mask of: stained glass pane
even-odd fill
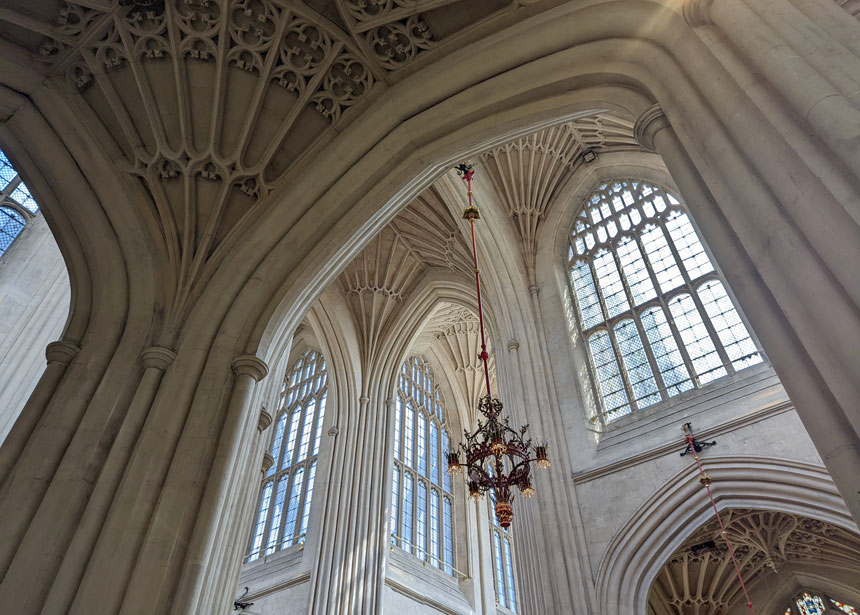
[[[298,538],[303,539],[306,535],[311,509],[311,504],[314,486],[317,462],[315,460],[310,466],[308,473],[307,483],[305,489],[305,495],[302,504],[302,519],[299,531]]]
[[[299,429],[299,424],[301,417],[301,408],[297,408],[293,413],[290,420],[290,426],[287,441],[287,447],[282,462],[281,467],[282,471],[292,465]]]
[[[656,292],[644,262],[637,242],[633,238],[627,237],[618,242],[617,249],[623,272],[628,284],[635,305],[640,305],[656,297]]]
[[[259,559],[266,522],[268,517],[273,486],[273,482],[269,481],[264,486],[261,495],[258,511],[257,521],[252,536],[251,546],[248,561]]]
[[[805,592],[795,601],[800,615],[822,615],[825,611],[824,603],[821,597]]]
[[[661,292],[665,293],[682,285],[684,280],[664,234],[662,229],[654,224],[645,227],[641,235],[641,241],[658,282]]]
[[[500,535],[498,531],[494,531],[493,534],[495,573],[496,579],[496,592],[499,603],[503,606],[507,606],[506,588],[504,575],[501,539]]]
[[[446,496],[443,500],[443,513],[444,535],[444,552],[445,572],[449,574],[453,574],[453,532],[452,509],[452,501]]]
[[[15,200],[20,205],[30,212],[35,214],[38,210],[38,207],[27,186],[22,181],[11,194],[11,198]]]
[[[675,296],[669,303],[669,308],[699,380],[703,384],[712,380],[726,375],[726,371],[722,364],[718,354],[692,298],[686,294]]]
[[[400,495],[399,491],[400,475],[400,471],[396,464],[393,471],[392,486],[392,494],[390,512],[390,531],[392,535],[392,544],[396,544],[395,536],[397,535],[398,527],[398,515],[399,499]]]
[[[831,599],[831,601],[839,610],[848,615],[857,615],[857,612],[855,608],[849,605]]]
[[[275,434],[270,453],[273,459],[273,463],[267,472],[267,476],[274,474],[279,465],[281,448],[282,444],[287,420],[287,414],[282,414],[277,424]]]
[[[425,482],[418,480],[417,485],[416,520],[416,555],[419,559],[424,560],[426,556],[426,547],[427,501],[427,490]]]
[[[443,428],[442,433],[442,459],[446,459],[449,452],[449,437],[446,431]],[[444,491],[450,493],[451,491],[451,478],[449,472],[442,470],[442,482]]]
[[[8,185],[17,175],[17,173],[4,153],[0,150],[0,190],[4,190]]]
[[[709,280],[699,286],[698,291],[699,297],[734,368],[738,370],[761,362],[761,356],[726,292],[722,283],[717,280]]]
[[[430,546],[429,550],[432,557],[430,560],[433,565],[438,568],[440,567],[440,549],[441,545],[440,541],[439,512],[439,493],[435,490],[431,490],[430,511]]]
[[[267,545],[266,554],[270,554],[274,552],[277,546],[278,534],[281,528],[281,525],[284,503],[289,482],[289,476],[284,474],[279,481],[273,508],[272,513],[272,518]]]
[[[411,544],[413,541],[412,530],[413,526],[412,521],[413,499],[413,479],[411,473],[405,471],[404,476],[402,524],[400,535],[404,542],[400,545],[405,551],[412,553]]]
[[[407,402],[406,407],[404,431],[404,462],[410,467],[414,467],[413,447],[414,435],[414,426],[415,414],[411,402]]]
[[[505,572],[508,602],[508,608],[515,613],[517,611],[516,596],[512,563],[511,549],[510,540],[506,537],[504,540]]]
[[[25,221],[22,215],[13,209],[6,207],[0,207],[0,256],[6,251],[13,241],[21,232],[25,225]]]
[[[607,311],[607,317],[611,318],[629,309],[630,307],[613,254],[607,251],[600,251],[595,255],[593,260],[595,275],[602,291]]]
[[[394,435],[394,455],[395,459],[401,459],[400,453],[401,435],[401,428],[403,409],[403,405],[402,400],[398,394],[396,399]]]
[[[658,402],[662,399],[638,331],[633,320],[623,320],[615,326],[615,334],[622,360],[628,376],[628,380],[633,392],[633,396],[639,407],[643,408]]]
[[[426,443],[427,421],[426,416],[422,413],[418,418],[418,432],[417,469],[419,474],[426,477],[427,475],[427,454]]]
[[[433,484],[439,484],[439,474],[440,470],[439,465],[439,451],[438,428],[435,422],[431,420],[430,425],[430,440],[429,444],[430,460],[430,479]]]
[[[305,470],[303,467],[294,472],[292,484],[290,491],[285,527],[283,537],[282,548],[292,545],[295,539],[295,530],[304,478]]]
[[[682,212],[674,211],[665,220],[666,227],[690,279],[695,279],[714,270],[713,266],[700,241],[687,215]]]
[[[629,402],[614,350],[607,331],[599,331],[591,335],[588,341],[591,351],[600,392],[604,402],[607,419],[612,419],[630,412]]]
[[[316,430],[312,455],[315,456],[319,453],[323,425],[327,400],[327,394],[324,393],[320,399],[319,404],[318,414],[316,422]]]
[[[297,460],[297,462],[303,461],[307,457],[311,434],[311,430],[314,420],[316,409],[316,400],[312,399],[307,405],[304,412],[304,422]]]
[[[666,394],[670,397],[693,388],[693,383],[689,376],[687,368],[679,351],[674,337],[661,307],[653,307],[642,313],[641,318],[646,337],[666,388]]]
[[[588,329],[602,322],[604,318],[592,276],[589,264],[584,261],[580,261],[571,268],[570,273],[577,299],[583,328]]]

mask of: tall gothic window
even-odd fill
[[[500,526],[495,513],[496,496],[495,491],[489,490],[489,511],[493,557],[494,583],[497,603],[515,613],[517,612],[517,598],[513,562],[511,528],[505,529]]]
[[[39,211],[38,207],[29,190],[2,151],[0,151],[0,255],[1,257],[25,227],[29,219]]]
[[[444,463],[449,448],[450,436],[446,427],[444,403],[429,366],[423,358],[413,357],[405,361],[401,369],[395,409],[394,446],[394,463],[390,517],[392,544],[453,576],[454,571],[453,500],[451,480]]]
[[[291,367],[283,385],[270,453],[274,461],[263,479],[256,521],[252,533],[247,561],[252,561],[304,540],[308,525],[327,397],[327,380],[326,363],[321,353],[309,349]]]
[[[587,343],[593,385],[602,405],[601,419],[610,421],[665,400],[762,361],[762,355],[734,307],[680,200],[666,190],[644,181],[623,179],[604,183],[589,197],[572,230],[568,255],[569,278],[577,306],[580,328]]]

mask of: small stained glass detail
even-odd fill
[[[682,202],[664,188],[641,180],[622,179],[600,184],[575,221],[568,250],[569,280],[579,319],[579,328],[587,342],[591,374],[601,406],[599,418],[606,423],[764,361],[762,354],[734,306]]]
[[[800,615],[821,615],[826,612],[823,600],[820,596],[811,594],[808,592],[804,592],[800,597],[796,599],[796,604]]]
[[[857,611],[854,607],[844,603],[831,599],[831,601],[836,608],[847,615],[857,615]]]

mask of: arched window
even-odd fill
[[[4,153],[0,150],[0,255],[1,257],[25,227],[29,217],[38,212],[38,207],[29,190],[15,170]]]
[[[515,613],[517,612],[517,596],[515,579],[512,538],[510,528],[506,529],[500,526],[496,517],[495,510],[496,499],[494,490],[489,490],[489,512],[491,531],[491,545],[493,552],[493,560],[494,582],[497,604]]]
[[[454,575],[453,495],[450,476],[444,467],[451,437],[446,427],[444,402],[425,359],[413,357],[404,362],[400,373],[395,412],[394,441],[394,463],[390,517],[392,543],[433,566]]]
[[[580,328],[587,343],[593,384],[603,405],[601,416],[606,422],[660,402],[762,361],[761,354],[733,305],[680,200],[661,187],[642,181],[624,179],[601,184],[587,201],[572,230],[568,257],[569,277],[578,310]]]
[[[309,349],[293,365],[284,381],[270,453],[274,461],[263,480],[257,518],[252,533],[247,561],[252,561],[304,540],[308,525],[327,397],[327,375],[325,361],[321,353]]]
[[[852,606],[815,592],[807,591],[803,592],[793,600],[793,604],[786,609],[785,615],[824,615],[829,610],[848,615],[857,615],[857,610]]]

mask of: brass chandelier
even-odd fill
[[[510,427],[508,417],[501,418],[503,406],[500,400],[492,397],[483,320],[482,302],[474,220],[481,218],[473,201],[471,184],[475,171],[470,164],[459,164],[457,171],[467,185],[468,205],[462,216],[470,222],[481,345],[480,358],[483,364],[487,393],[479,400],[478,409],[485,420],[478,419],[478,427],[472,434],[464,430],[465,441],[449,452],[447,457],[449,474],[455,475],[464,470],[470,497],[476,501],[491,490],[495,496],[495,514],[499,525],[504,528],[510,527],[513,516],[514,487],[518,488],[524,499],[536,495],[530,479],[531,463],[535,461],[539,470],[550,467],[546,443],[533,446],[531,439],[526,439],[528,424],[522,426],[518,431]],[[460,454],[456,449],[460,449],[466,463],[461,463]]]

